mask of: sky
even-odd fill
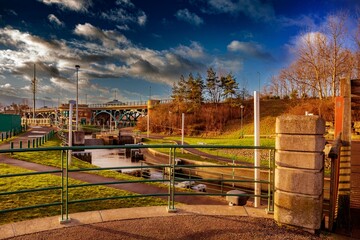
[[[0,104],[27,103],[32,106],[32,97],[31,82],[34,78],[34,64],[36,68],[36,90],[37,108],[46,105],[52,107],[76,98],[76,87],[78,83],[78,96],[80,104],[103,103],[116,99],[122,102],[145,101],[149,99],[170,99],[173,83],[178,81],[181,75],[200,74],[205,80],[207,68],[212,67],[218,75],[233,74],[240,88],[245,87],[251,92],[268,84],[270,78],[288,65],[294,57],[292,49],[301,35],[307,31],[319,28],[326,20],[326,16],[341,10],[347,11],[349,15],[355,15],[360,5],[359,0],[153,0],[0,0]],[[75,64],[80,66],[77,79]]]

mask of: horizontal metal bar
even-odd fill
[[[158,168],[171,167],[171,165],[144,165],[142,166],[129,166],[115,167],[97,168],[89,168],[69,169],[68,172],[72,172],[89,171],[97,171],[108,170],[125,169],[137,169],[146,168],[146,169],[150,168],[154,168],[154,169]]]
[[[30,209],[45,207],[54,206],[62,205],[62,203],[60,202],[53,202],[55,203],[42,204],[30,206],[16,208],[10,209],[0,210],[0,213],[5,213],[9,212],[25,210]]]
[[[106,185],[120,184],[135,183],[139,183],[156,182],[168,182],[171,180],[163,180],[161,179],[157,180],[153,179],[155,180],[135,180],[119,181],[111,182],[93,183],[87,183],[83,184],[69,185],[68,188],[86,187],[89,186]]]
[[[175,168],[203,168],[201,167],[208,168],[237,168],[242,169],[240,168],[247,169],[259,169],[270,170],[270,168],[265,166],[255,166],[239,165],[175,165]],[[230,158],[229,160],[231,160]],[[236,164],[236,162],[234,163]]]
[[[268,184],[271,182],[264,180],[248,180],[230,179],[175,179],[175,182],[191,181],[206,182],[236,182],[253,183],[259,183]]]
[[[150,197],[154,197],[169,196],[169,193],[159,193],[157,194],[150,194],[134,195],[116,196],[100,198],[83,199],[79,200],[72,200],[68,202],[69,204],[85,202],[96,201],[109,200],[120,199],[133,198]]]
[[[155,144],[148,145],[131,144],[127,145],[104,145],[98,146],[100,145],[92,146],[71,146],[47,147],[35,148],[1,149],[0,153],[7,153],[14,152],[12,153],[21,152],[28,152],[43,151],[72,150],[74,151],[79,150],[102,149],[131,149],[154,148],[176,148],[180,149],[185,148],[204,148],[239,149],[276,149],[272,146],[250,146],[228,145],[174,145],[170,144],[160,145]]]
[[[191,196],[191,195],[198,196],[241,196],[254,197],[269,198],[269,196],[268,195],[264,195],[246,194],[234,194],[218,193],[212,193],[194,192],[175,192],[174,195]]]
[[[0,175],[0,178],[14,177],[23,176],[36,175],[47,174],[60,173],[63,171],[59,170],[51,170],[53,171],[49,171],[35,172],[28,172],[24,173],[10,174]]]
[[[33,192],[44,191],[55,190],[62,189],[62,187],[60,186],[56,187],[51,187],[43,188],[29,189],[25,189],[16,191],[6,192],[0,192],[0,196],[2,195],[6,195],[17,194]]]

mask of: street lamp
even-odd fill
[[[260,82],[260,72],[257,72],[258,76],[259,88],[259,94],[260,92],[260,88],[261,90],[260,84],[261,80]]]
[[[244,107],[241,103],[240,107],[241,111],[241,138],[243,138],[243,111]]]
[[[81,65],[75,65],[76,70],[77,74],[76,90],[76,131],[78,131],[78,104],[79,106],[78,97],[78,73],[80,66]]]

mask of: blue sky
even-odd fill
[[[165,99],[169,98],[173,84],[182,75],[194,74],[200,73],[205,79],[207,67],[213,67],[218,75],[232,73],[241,87],[245,86],[250,92],[259,88],[259,77],[262,86],[268,83],[270,77],[289,64],[293,58],[291,50],[301,35],[309,31],[317,31],[326,21],[326,16],[341,10],[348,11],[349,16],[354,16],[360,4],[359,0],[305,0],[299,1],[279,0],[93,0],[0,0],[0,101],[3,105],[28,99],[30,106],[32,97],[30,84],[33,77],[33,64],[37,65],[37,92],[38,106],[46,105],[53,106],[76,98],[76,76],[75,65],[80,65],[79,78],[79,103],[102,103],[117,99],[124,102],[131,101],[147,100],[151,91],[152,98]],[[349,22],[350,34],[355,23]]]

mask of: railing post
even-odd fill
[[[273,213],[274,211],[274,165],[275,155],[274,157],[275,151],[273,150],[269,150],[269,164],[268,181],[269,181],[268,188],[268,207],[267,212],[269,213]]]
[[[177,212],[177,211],[174,205],[175,189],[175,156],[176,148],[170,148],[169,155],[169,190],[168,205],[168,209],[167,209],[169,213]]]
[[[221,194],[223,194],[223,182],[224,176],[225,175],[221,174]]]

